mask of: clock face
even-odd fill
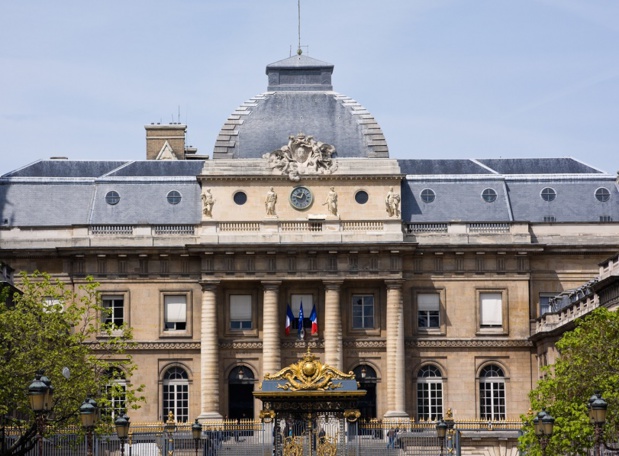
[[[311,206],[313,200],[313,196],[311,192],[307,187],[300,186],[293,189],[290,195],[290,202],[293,207],[300,210],[306,209]]]

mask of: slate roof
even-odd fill
[[[0,177],[0,223],[4,225],[30,227],[115,224],[198,224],[201,219],[200,188],[196,178],[203,168],[203,161],[86,162],[62,160],[42,160]],[[104,198],[109,191],[116,191],[121,198],[117,205],[108,205]],[[174,190],[180,193],[181,201],[177,204],[170,204],[167,199],[168,193]]]
[[[376,120],[363,106],[351,98],[333,91],[331,81],[333,65],[302,55],[296,55],[267,66],[268,83],[267,92],[247,100],[231,114],[225,122],[217,138],[213,152],[213,159],[258,158],[287,144],[289,136],[301,133],[312,136],[318,141],[334,145],[339,157],[363,157],[388,158],[388,148],[383,132]]]
[[[535,158],[531,159],[438,160],[399,160],[400,168],[406,176],[402,183],[402,216],[404,221],[415,223],[445,223],[453,221],[474,222],[507,222],[518,221],[535,223],[554,222],[599,222],[605,220],[619,221],[619,190],[614,177],[572,158]],[[554,201],[545,201],[542,197],[542,191],[549,187],[557,193]],[[487,189],[494,190],[497,196],[494,202],[486,202],[481,194]],[[600,201],[596,196],[596,191],[601,188],[607,189],[610,196],[608,201]],[[420,196],[424,190],[434,191],[435,199],[431,202],[424,202]]]

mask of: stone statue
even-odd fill
[[[203,193],[201,197],[203,205],[203,214],[208,217],[212,217],[212,211],[215,201],[210,189],[206,189],[206,193]]]
[[[330,190],[327,196],[327,198],[323,205],[326,205],[329,212],[333,215],[337,216],[338,214],[337,202],[338,196],[334,189],[334,187],[330,187]]]
[[[400,211],[399,207],[401,199],[399,195],[393,191],[393,187],[391,187],[385,199],[386,211],[390,217],[400,217]]]
[[[334,159],[336,152],[334,146],[318,141],[311,136],[300,133],[295,136],[289,135],[288,144],[272,152],[264,154],[262,157],[268,160],[268,165],[273,171],[282,175],[287,175],[290,180],[295,181],[299,181],[301,175],[331,174],[337,169],[337,163]]]
[[[269,191],[267,193],[265,201],[266,215],[269,216],[274,216],[276,215],[275,211],[275,207],[277,200],[277,194],[278,193],[274,192],[273,187],[270,187]]]

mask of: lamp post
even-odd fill
[[[118,417],[114,422],[116,428],[116,432],[118,437],[121,442],[121,456],[124,456],[125,442],[128,438],[130,423],[130,419],[126,414]]]
[[[542,450],[542,454],[545,455],[546,448],[549,442],[550,437],[552,436],[554,424],[555,419],[551,415],[546,412],[544,407],[537,415],[533,420],[535,433],[539,441]]]
[[[80,417],[82,426],[86,432],[87,442],[87,450],[86,452],[87,456],[93,456],[93,433],[97,418],[97,405],[95,401],[91,398],[87,398],[82,404],[79,409],[80,413]]]
[[[441,416],[440,422],[439,420],[436,425],[437,436],[440,440],[440,443],[441,447],[440,452],[440,456],[443,456],[443,453],[444,441],[448,427],[448,426],[445,422]]]
[[[603,427],[605,423],[606,415],[608,404],[602,397],[600,391],[596,391],[589,401],[589,416],[595,430],[595,444],[594,455],[599,456],[601,455],[601,443],[603,431]]]
[[[198,421],[198,419],[195,419],[195,421],[191,428],[192,432],[192,435],[195,442],[195,455],[198,456],[198,454],[199,442],[201,438],[202,428],[201,424]]]
[[[40,370],[35,373],[35,378],[29,386],[28,391],[28,395],[31,409],[35,414],[38,444],[38,452],[39,456],[42,456],[43,452],[42,445],[42,437],[45,420],[45,416],[51,409],[51,403],[53,396],[53,388],[51,385],[51,380],[43,375],[44,371]]]
[[[173,456],[174,452],[174,437],[173,435],[176,430],[176,423],[174,419],[174,415],[172,411],[169,411],[168,418],[164,426],[165,434],[166,432],[167,448],[167,456]]]

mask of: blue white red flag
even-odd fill
[[[294,316],[290,306],[288,303],[287,308],[285,326],[285,335],[289,336],[291,331],[292,325],[292,321],[294,320]]]
[[[298,337],[300,340],[304,339],[305,334],[304,327],[304,318],[303,305],[301,301],[300,306],[299,316],[298,323]]]
[[[316,309],[315,304],[314,304],[310,315],[311,325],[311,335],[317,335],[318,333],[318,323]]]

